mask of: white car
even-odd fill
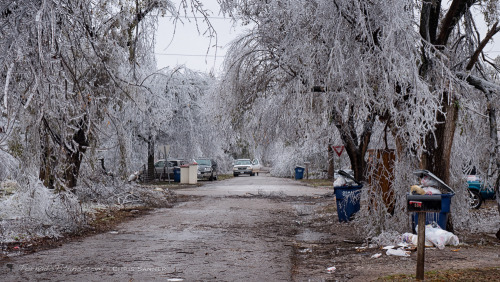
[[[252,161],[249,159],[238,159],[233,162],[233,174],[235,177],[243,174],[247,174],[251,176],[253,176],[260,171],[260,165],[258,162],[254,165],[255,161],[256,160]]]

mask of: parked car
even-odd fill
[[[254,171],[254,167],[252,161],[249,159],[238,159],[233,162],[233,174],[235,177],[243,174],[247,174],[251,176],[255,176],[256,171]]]
[[[262,165],[261,165],[259,160],[258,159],[254,159],[252,162],[253,172],[258,175],[262,168]]]
[[[486,185],[479,176],[475,175],[469,175],[467,179],[468,187],[470,193],[471,199],[471,203],[470,201],[471,208],[479,209],[483,201],[489,199],[495,199],[496,197],[494,188],[490,185]]]
[[[162,159],[161,159],[154,163],[155,169],[155,178],[162,179],[174,179],[174,169],[175,167],[179,167],[184,164],[187,163],[185,160],[177,159],[169,159],[171,158],[167,159],[168,160]]]
[[[215,160],[208,158],[197,158],[199,159],[195,159],[195,161],[198,165],[198,179],[207,179],[211,181],[216,180],[217,180],[217,176],[218,172],[217,164]]]

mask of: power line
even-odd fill
[[[227,20],[231,20],[231,18],[222,17],[208,16],[207,17],[201,16],[180,16],[177,18],[182,19],[216,19]],[[162,16],[164,17],[168,17],[173,18],[176,16]]]
[[[227,20],[231,20],[231,18],[227,17],[208,16],[207,17],[203,16],[178,16],[168,15],[165,15],[161,16],[157,16],[160,18],[177,18],[182,20],[183,19],[212,19]],[[153,15],[149,14],[145,16],[156,17],[156,15]]]
[[[166,56],[178,56],[195,57],[214,57],[218,58],[221,57],[225,57],[225,55],[219,55],[201,54],[190,54],[172,53],[154,53],[155,55]]]

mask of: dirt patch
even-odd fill
[[[416,273],[416,248],[409,257],[388,256],[382,246],[376,246],[365,241],[363,237],[358,235],[352,223],[339,223],[336,216],[336,206],[334,200],[314,199],[309,199],[311,208],[309,213],[300,212],[301,205],[298,209],[299,227],[298,234],[304,233],[304,236],[296,236],[293,252],[293,272],[295,281],[371,281],[383,276],[399,274],[405,274],[405,276],[390,276],[389,280],[410,279]],[[447,246],[443,251],[436,248],[426,248],[425,263],[426,277],[448,277],[444,281],[449,281],[458,276],[453,273],[462,269],[471,275],[476,275],[474,281],[485,281],[492,276],[489,271],[493,267],[500,265],[500,241],[490,234],[472,233],[463,233],[458,236],[467,239],[458,247]],[[443,269],[449,271],[441,276],[431,276],[431,274]],[[373,258],[374,254],[382,254],[377,258]],[[496,274],[498,268],[491,270]],[[486,208],[482,212],[489,213]],[[472,272],[474,268],[478,272]]]
[[[500,276],[500,267],[491,267],[487,268],[459,269],[440,271],[430,271],[426,273],[426,281],[486,281],[497,281]],[[414,275],[390,275],[392,276],[382,277],[376,281],[417,281]]]

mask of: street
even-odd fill
[[[292,277],[291,251],[294,243],[293,228],[297,210],[302,209],[300,204],[289,201],[276,201],[275,197],[299,196],[316,197],[332,191],[325,189],[317,189],[300,185],[296,181],[269,177],[261,175],[252,177],[242,176],[228,180],[211,182],[201,187],[195,187],[175,191],[180,195],[189,196],[189,200],[180,203],[171,209],[158,209],[145,216],[119,225],[114,231],[97,235],[63,245],[58,248],[12,258],[8,263],[8,267],[2,267],[0,273],[5,281],[38,280],[67,281],[148,281],[152,280],[189,281],[209,280],[226,281],[290,281]]]
[[[262,174],[258,177],[242,176],[222,181],[204,182],[202,186],[195,186],[176,190],[180,201],[172,208],[156,209],[147,214],[122,223],[111,231],[62,244],[57,248],[20,256],[12,256],[0,263],[0,275],[3,281],[49,280],[54,281],[328,281],[371,281],[384,275],[415,272],[416,251],[409,257],[388,256],[380,245],[366,246],[365,239],[352,223],[342,223],[338,221],[335,199],[330,188],[311,188],[291,179],[275,178]],[[460,234],[461,240],[465,240],[464,245],[442,249],[432,248],[426,251],[426,270],[484,267],[493,267],[499,265],[498,244],[482,234]],[[494,207],[489,207],[481,212],[490,212]],[[372,258],[376,254],[381,254],[379,258]]]

